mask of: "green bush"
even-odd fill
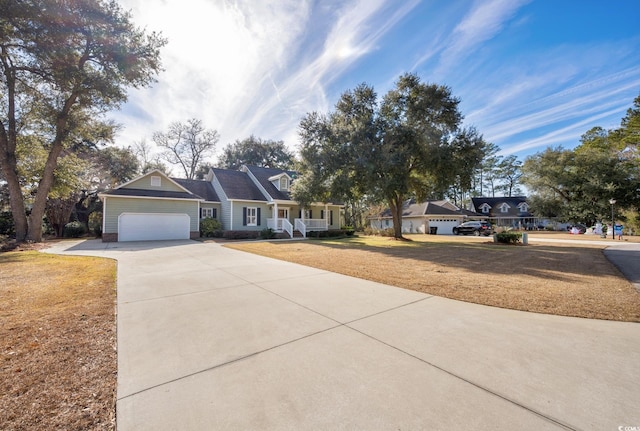
[[[10,235],[14,234],[14,230],[15,228],[12,213],[9,211],[0,212],[0,235]]]
[[[221,222],[214,218],[205,218],[200,221],[200,237],[222,237],[222,227]]]
[[[333,238],[349,236],[353,235],[353,231],[350,233],[342,229],[332,229],[334,230],[320,231],[312,231],[307,233],[307,238]]]
[[[89,229],[93,232],[96,237],[102,237],[102,211],[97,211],[93,212],[89,215],[88,221]]]
[[[352,226],[348,226],[348,225],[346,226],[342,226],[341,229],[347,236],[353,236],[355,232],[354,228]]]
[[[223,238],[228,239],[258,239],[260,231],[249,231],[233,230],[228,231],[224,231]]]
[[[64,228],[63,236],[69,238],[77,238],[82,236],[86,234],[87,232],[86,228],[84,224],[78,221],[67,223]]]
[[[497,242],[501,243],[510,244],[516,244],[520,242],[522,237],[522,233],[510,231],[504,231],[506,232],[501,232],[496,234],[496,238]]]
[[[260,233],[260,237],[263,239],[271,239],[275,238],[275,231],[271,228],[264,228]]]

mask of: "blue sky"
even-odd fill
[[[423,81],[448,85],[461,101],[460,108],[465,117],[465,126],[475,126],[486,139],[502,148],[502,154],[515,154],[522,158],[551,146],[575,147],[581,135],[593,126],[616,127],[640,91],[640,2],[636,0],[532,0],[443,1],[439,0],[363,0],[359,1],[251,0],[120,0],[124,8],[132,11],[134,22],[148,30],[161,31],[170,41],[161,53],[165,69],[152,89],[131,90],[128,103],[111,117],[124,126],[117,140],[123,147],[144,139],[150,143],[153,132],[166,130],[170,123],[196,117],[221,134],[218,148],[252,135],[267,139],[282,140],[294,150],[298,144],[297,125],[306,112],[332,110],[341,93],[364,82],[373,86],[381,97],[392,87],[398,76],[408,71],[418,74]]]

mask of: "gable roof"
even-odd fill
[[[267,199],[245,172],[214,168],[210,168],[222,188],[228,199],[262,201],[266,201]]]
[[[461,211],[455,211],[448,208],[448,206],[454,206],[447,201],[443,200],[429,200],[422,202],[416,202],[413,198],[403,202],[403,210],[402,217],[419,217],[429,215],[454,216],[453,215],[459,216],[464,215]],[[391,211],[388,207],[379,215],[384,218],[392,216]]]
[[[110,190],[108,190],[98,194],[99,197],[106,196],[147,197],[155,198],[174,199],[203,200],[200,196],[195,194],[159,170],[156,169],[145,174],[139,176]],[[164,177],[165,179],[174,184],[177,190],[169,190],[147,189],[128,187],[130,185],[148,176],[152,176],[152,175]]]
[[[179,199],[202,200],[202,198],[190,192],[167,191],[163,190],[135,189],[136,188],[116,188],[99,194],[99,196],[125,196],[129,197],[133,196],[142,197],[152,197],[170,199]]]
[[[182,186],[187,189],[192,193],[200,197],[208,202],[220,202],[219,198],[212,185],[210,182],[203,180],[193,180],[187,179],[171,178],[176,182]]]
[[[286,175],[290,178],[294,178],[297,176],[296,172],[279,169],[259,167],[257,166],[246,165],[245,168],[255,177],[258,182],[264,189],[271,198],[273,200],[292,200],[289,190],[280,190],[271,182],[271,178],[276,177],[281,177],[282,175]]]

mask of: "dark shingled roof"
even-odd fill
[[[266,201],[267,199],[249,177],[246,173],[239,171],[235,171],[223,169],[212,168],[213,173],[220,183],[228,199],[252,200],[259,201]]]
[[[284,173],[288,174],[290,178],[294,178],[298,175],[292,171],[288,171],[280,169],[268,168],[253,166],[246,166],[248,170],[252,173],[259,183],[274,200],[292,200],[291,196],[289,191],[281,191],[268,179],[270,178]]]
[[[508,217],[512,216],[519,217],[532,217],[533,215],[529,212],[521,212],[517,206],[523,203],[527,203],[527,198],[524,196],[515,196],[511,197],[473,197],[472,200],[473,206],[476,211],[480,211],[480,207],[486,202],[491,208],[490,213],[491,216],[504,217]],[[509,205],[510,209],[508,213],[497,212],[497,207],[504,202]],[[482,214],[486,216],[488,214]]]
[[[200,197],[191,193],[174,191],[153,190],[126,188],[122,188],[118,189],[115,189],[104,192],[105,195],[120,196],[132,196],[149,197],[181,199],[199,199]]]
[[[187,189],[191,192],[209,202],[220,202],[219,198],[216,193],[211,183],[207,181],[203,180],[195,180],[176,178],[171,178],[176,182],[183,187]]]
[[[446,216],[457,215],[461,215],[461,212],[452,210],[444,207],[440,204],[444,201],[430,201],[416,202],[415,199],[409,199],[403,203],[403,217],[414,217],[426,215],[441,215]],[[382,217],[391,217],[392,215],[390,209],[385,209],[381,214]]]

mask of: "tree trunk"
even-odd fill
[[[402,213],[403,209],[402,204],[402,199],[397,196],[396,197],[389,199],[389,204],[392,215],[393,220],[394,236],[395,239],[399,239],[403,238],[402,233]]]
[[[46,208],[47,199],[49,192],[53,186],[54,178],[54,171],[57,164],[57,160],[63,148],[62,139],[56,139],[52,146],[48,156],[43,175],[39,183],[33,207],[29,219],[29,228],[26,240],[37,242],[42,242],[42,223]]]
[[[14,222],[15,229],[16,241],[21,242],[26,239],[28,229],[28,225],[23,196],[16,171],[10,166],[6,166],[11,163],[2,163],[1,166],[3,173],[9,189],[9,196],[10,206]],[[15,166],[15,157],[13,163]]]
[[[8,184],[10,205],[15,227],[16,239],[19,242],[24,241],[27,235],[28,225],[25,209],[24,200],[17,172],[16,146],[17,140],[17,132],[15,116],[15,86],[16,82],[15,71],[10,65],[5,50],[1,51],[0,60],[2,61],[7,90],[7,124],[0,122],[0,167]]]

